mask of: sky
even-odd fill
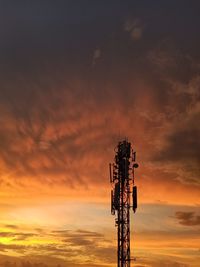
[[[77,0],[11,1],[0,0],[0,261],[0,267],[116,267],[117,253],[116,249],[117,239],[114,217],[110,213],[110,190],[108,164],[114,160],[114,149],[119,141],[127,137],[136,152],[139,165],[134,178],[138,187],[138,208],[136,214],[131,214],[131,254],[134,259],[131,266],[142,267],[198,267],[200,260],[200,52],[200,37],[199,33],[200,19],[200,1],[159,0],[138,1],[124,0]]]

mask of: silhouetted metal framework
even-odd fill
[[[131,258],[130,257],[130,208],[132,207],[135,214],[137,207],[137,188],[134,184],[134,169],[138,167],[138,164],[134,161],[136,161],[136,152],[134,152],[131,146],[131,143],[126,140],[123,141],[118,143],[114,160],[114,163],[109,165],[110,167],[110,181],[112,185],[111,196],[111,214],[114,215],[116,214],[115,224],[118,228],[117,232],[118,234],[118,267],[130,267]],[[132,193],[132,205],[130,198]]]

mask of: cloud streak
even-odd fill
[[[186,226],[199,226],[200,224],[200,216],[195,214],[194,212],[186,212],[178,211],[175,213],[175,217],[179,222],[179,224]]]

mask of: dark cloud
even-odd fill
[[[37,236],[37,234],[33,233],[28,233],[12,232],[0,232],[0,237],[9,237],[13,240],[17,241],[21,241],[26,240],[33,237],[33,236]]]
[[[97,238],[103,237],[103,235],[97,232],[95,232],[84,230],[79,229],[76,231],[78,235],[82,236],[93,237],[99,237]]]
[[[1,260],[2,260],[2,262],[0,266],[3,267],[65,267],[69,266],[76,267],[102,267],[102,265],[100,265],[92,263],[81,264],[77,264],[73,262],[61,260],[57,260],[52,257],[46,258],[41,256],[41,257],[31,259],[29,258],[21,258],[9,257],[3,256]]]
[[[200,71],[199,66],[199,61],[193,58],[188,54],[186,55],[181,52],[181,49],[177,49],[169,40],[166,40],[160,43],[160,45],[148,54],[149,59],[153,66],[153,71],[162,82],[165,87],[162,91],[164,98],[158,98],[158,100],[163,107],[162,109],[163,115],[163,132],[160,137],[160,145],[153,155],[153,159],[161,163],[166,165],[166,169],[170,169],[174,165],[173,171],[179,172],[177,181],[178,180],[184,183],[189,183],[199,185],[200,181],[199,180],[200,168],[199,170],[200,156],[199,152],[200,148],[200,144],[198,136],[200,135],[200,128],[198,122],[200,118],[200,112],[199,75]],[[185,175],[179,173],[180,168],[185,171]]]
[[[1,159],[6,171],[22,178],[28,176],[51,185],[55,184],[55,176],[57,183],[69,184],[73,187],[79,184],[88,186],[89,182],[106,182],[101,170],[105,168],[103,161],[105,154],[104,146],[110,151],[117,141],[120,132],[134,136],[134,128],[137,127],[138,135],[145,131],[146,135],[145,146],[151,145],[150,149],[155,149],[152,144],[164,136],[160,129],[164,129],[166,123],[171,123],[171,129],[165,136],[164,142],[168,144],[160,151],[155,151],[157,159],[163,161],[178,161],[182,163],[184,168],[191,168],[193,173],[198,173],[199,149],[198,144],[199,127],[196,121],[200,118],[195,110],[189,114],[185,112],[192,106],[198,105],[198,88],[190,92],[194,82],[190,82],[187,87],[183,82],[179,87],[185,89],[179,93],[171,86],[167,87],[169,76],[165,75],[167,80],[160,84],[154,84],[153,80],[149,81],[149,87],[136,84],[133,90],[131,81],[127,82],[125,90],[116,80],[111,84],[105,84],[103,93],[96,88],[96,81],[92,83],[94,90],[87,87],[87,82],[81,78],[79,82],[74,79],[69,82],[63,80],[44,77],[36,83],[28,80],[23,80],[16,79],[14,83],[9,81],[8,89],[1,92],[2,110],[4,117],[0,132]],[[143,105],[145,95],[150,96],[149,105]],[[96,160],[99,164],[92,164],[91,158]],[[77,161],[82,164],[82,168],[77,168]],[[123,126],[119,128],[119,121],[123,120]],[[178,126],[176,120],[185,122]],[[192,178],[190,174],[190,178],[196,181],[196,177]],[[173,77],[173,86],[176,85]],[[138,143],[142,138],[137,138]],[[92,177],[98,177],[95,181]],[[165,84],[164,89],[160,88]],[[137,118],[133,115],[137,113]],[[87,180],[82,177],[87,177]]]
[[[5,224],[4,227],[7,228],[14,229],[14,230],[18,229],[18,226],[16,225],[9,224]]]
[[[198,137],[200,136],[200,128],[198,124],[196,123],[198,122],[200,118],[200,113],[199,115],[194,117],[196,118],[191,122],[186,125],[184,129],[178,129],[167,137],[167,146],[160,156],[161,161],[162,160],[175,161],[182,161],[186,163],[191,161],[192,162],[196,162],[198,165],[200,162],[200,142]]]
[[[45,237],[47,233],[45,231],[41,232],[40,230],[40,235],[30,233],[10,232],[1,232],[0,235],[2,237],[8,237],[12,239],[12,243],[8,244],[0,243],[0,250],[3,252],[9,252],[14,251],[25,257],[36,258],[41,260],[44,254],[50,258],[58,259],[57,260],[58,263],[60,257],[65,258],[64,264],[68,264],[68,259],[73,260],[80,256],[84,257],[89,263],[91,258],[92,258],[99,262],[109,263],[113,263],[115,259],[115,249],[112,245],[106,238],[103,234],[97,232],[80,229],[75,231],[61,230],[55,230],[50,233],[52,238],[56,240],[55,243],[45,244],[41,244],[23,245],[19,244],[18,241],[31,240],[32,238],[36,239],[40,239],[41,237]]]
[[[7,267],[2,264],[6,262],[12,264],[15,262],[17,267],[31,266],[33,267],[40,266],[44,263],[48,266],[57,267],[59,263],[63,267],[67,266],[78,267],[97,267],[110,265],[116,262],[116,247],[110,246],[102,246],[94,241],[93,246],[87,243],[83,244],[81,239],[79,243],[77,238],[77,240],[69,246],[68,242],[62,243],[60,242],[52,244],[42,244],[22,246],[20,245],[2,244],[0,247],[3,253],[12,250],[24,256],[22,257],[14,258],[0,255],[0,266]],[[160,254],[156,255],[152,254],[148,251],[147,255],[141,255],[136,252],[136,261],[134,262],[136,266],[144,266],[149,265],[153,267],[168,266],[178,267],[181,266],[188,267],[188,266],[181,257],[177,258],[177,251],[170,250],[170,256]],[[69,238],[74,237],[80,233],[86,238],[93,238],[100,235],[98,232],[91,232],[80,229],[76,231],[66,231],[64,230],[52,231],[53,234],[59,234],[61,238],[67,234],[68,232]],[[148,241],[148,233],[155,241],[155,237],[159,239],[160,232],[150,232],[144,234],[144,239]],[[168,238],[175,238],[173,232],[169,237],[167,232],[163,231],[162,239],[167,241]],[[85,257],[85,263],[77,261],[77,256]],[[184,234],[180,236],[185,240],[185,235]],[[183,253],[184,257],[186,252],[184,247]],[[177,244],[171,247],[177,248]],[[187,238],[192,238],[189,234]],[[95,264],[94,262],[98,262],[100,264]],[[194,236],[198,235],[196,232]]]
[[[100,244],[102,241],[107,242],[104,235],[100,233],[92,231],[82,230],[83,229],[79,229],[74,232],[65,230],[57,231],[52,231],[53,235],[61,237],[64,243],[65,243],[70,247],[82,247],[82,249],[89,249],[90,247],[90,251],[93,255],[93,252],[97,257],[97,254],[101,254],[101,252],[103,249]],[[106,253],[102,253],[102,255],[104,254]]]
[[[74,256],[76,253],[80,255],[87,255],[91,258],[95,257],[94,258],[99,260],[105,263],[112,263],[114,262],[116,257],[115,256],[116,249],[110,243],[102,233],[91,231],[80,229],[79,229],[75,231],[74,232],[66,230],[54,231],[52,233],[57,236],[60,236],[65,245],[64,244],[65,249],[56,249],[56,253],[64,253],[64,256],[67,252],[68,253]],[[107,244],[107,246],[102,245],[102,243]],[[55,249],[51,249],[54,254],[53,250]]]
[[[33,237],[37,237],[37,234],[33,233],[15,233],[15,238],[14,236],[13,241],[21,241],[33,238]]]
[[[0,243],[0,251],[5,252],[10,251],[8,250],[14,251],[19,253],[23,253],[22,254],[25,252],[26,252],[27,247],[25,245],[13,244],[6,244]]]
[[[0,232],[0,236],[3,237],[13,237],[13,232]]]
[[[163,267],[161,266],[165,267],[169,267],[167,266],[174,267],[189,267],[189,265],[187,264],[181,263],[183,262],[169,260],[163,261],[165,260],[161,260],[157,262],[155,262],[153,263],[153,267]]]
[[[186,226],[199,226],[200,224],[200,215],[196,215],[195,212],[186,212],[178,211],[175,213],[175,217],[179,222],[179,224]]]

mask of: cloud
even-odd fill
[[[67,266],[82,267],[107,266],[116,262],[116,244],[107,241],[107,234],[103,234],[98,232],[81,229],[72,231],[63,229],[61,230],[54,230],[47,232],[40,233],[42,240],[51,240],[50,243],[40,243],[40,239],[38,239],[38,243],[32,243],[32,244],[24,242],[23,246],[15,240],[11,241],[17,243],[9,244],[0,244],[0,250],[4,253],[9,253],[14,252],[19,254],[17,261],[14,259],[9,259],[10,263],[16,261],[19,267],[23,263],[35,265],[45,263],[46,265],[55,267],[59,264],[64,267]],[[181,253],[185,256],[186,250],[183,245],[183,251],[181,251],[180,243],[176,243],[177,237],[179,241],[184,240],[187,245],[190,240],[191,236],[187,231],[186,236],[184,232],[179,233],[175,232],[175,233],[163,231],[162,232],[156,231],[149,231],[145,232],[141,232],[135,233],[135,246],[142,247],[140,246],[148,247],[148,255],[140,255],[140,250],[133,249],[136,260],[135,265],[145,266],[148,264],[151,266],[159,267],[163,265],[176,267],[181,266],[189,266],[184,262],[184,258]],[[149,248],[154,249],[160,247],[160,244],[165,247],[170,247],[170,254],[169,251],[162,255],[153,254],[149,255]],[[146,243],[138,243],[138,236],[142,236]],[[1,260],[4,256],[0,254],[0,267],[2,262]],[[197,232],[193,232],[193,237],[196,238]],[[174,245],[168,245],[174,241]],[[178,245],[180,251],[176,251]],[[191,256],[194,258],[196,254]],[[48,239],[48,234],[51,239]]]
[[[21,241],[26,240],[33,237],[33,236],[37,236],[37,234],[33,233],[28,233],[12,232],[0,232],[0,237],[8,237],[12,239],[12,240]]]
[[[194,137],[199,131],[198,126],[195,122],[198,118],[198,76],[195,77],[186,84],[175,81],[168,88],[168,75],[162,90],[162,84],[156,84],[147,78],[148,86],[138,81],[128,81],[124,89],[120,76],[111,83],[98,79],[92,82],[93,90],[87,86],[87,81],[82,76],[77,80],[66,73],[66,79],[36,76],[35,81],[30,78],[20,79],[16,77],[8,81],[2,80],[3,88],[9,88],[1,91],[1,107],[3,115],[0,130],[1,139],[0,144],[1,149],[0,160],[2,168],[1,180],[3,185],[10,188],[20,187],[25,188],[30,188],[30,182],[34,186],[39,185],[52,187],[56,185],[72,192],[73,189],[82,188],[96,187],[99,195],[98,185],[107,186],[107,163],[111,161],[114,155],[113,148],[121,137],[127,135],[137,144],[143,166],[143,178],[149,176],[148,164],[151,160],[151,172],[156,173],[158,167],[159,175],[158,180],[162,182],[167,173],[172,173],[180,183],[198,184],[198,165],[196,161],[198,156],[198,139]],[[176,168],[170,169],[169,161],[176,162]],[[180,169],[185,169],[190,175],[184,176]],[[190,97],[184,97],[188,90]],[[164,169],[157,165],[158,160]],[[188,152],[190,161],[186,160]]]
[[[98,48],[97,47],[94,51],[93,56],[92,66],[94,67],[99,59],[100,59],[101,55],[101,50]]]
[[[195,212],[186,212],[178,211],[175,213],[175,217],[179,222],[179,224],[186,226],[199,226],[200,224],[200,217],[199,215],[195,215]]]
[[[176,7],[169,21],[162,13],[171,12],[168,2],[164,8],[157,5],[151,11],[143,10],[143,4],[136,4],[131,1],[123,6],[113,0],[105,5],[104,1],[88,5],[80,1],[79,5],[66,3],[56,4],[50,1],[48,5],[33,2],[29,5],[20,6],[5,4],[0,11],[3,22],[0,26],[1,39],[0,88],[0,167],[1,202],[16,203],[27,208],[22,212],[27,218],[20,216],[20,207],[13,209],[7,216],[18,216],[25,221],[30,215],[29,222],[36,219],[42,223],[41,217],[30,213],[35,210],[28,206],[28,202],[41,202],[42,198],[48,197],[53,203],[58,197],[66,200],[72,196],[77,200],[81,198],[81,202],[92,200],[109,201],[108,192],[108,164],[114,157],[114,148],[119,140],[127,135],[136,147],[140,166],[138,178],[140,203],[144,201],[167,201],[174,204],[179,201],[186,203],[199,203],[199,147],[198,143],[199,99],[199,66],[198,51],[195,47],[199,47],[198,26],[199,17],[192,14],[197,9],[183,7],[182,12]],[[105,236],[95,231],[65,231],[61,233],[51,233],[51,241],[47,240],[44,232],[38,231],[36,236],[19,230],[19,235],[12,235],[9,230],[0,234],[12,240],[12,244],[2,244],[1,249],[9,253],[16,253],[41,259],[44,254],[50,259],[57,257],[70,259],[66,266],[71,266],[81,257],[85,257],[86,265],[93,265],[92,260],[96,260],[98,266],[104,261],[108,265],[115,262],[115,247],[107,241]],[[169,35],[169,29],[175,45],[169,47],[168,41],[160,45],[161,39]],[[168,266],[178,265],[180,260],[168,261]],[[59,224],[63,218],[56,216],[46,221],[57,220]],[[123,20],[130,14],[130,19],[121,27]],[[155,262],[155,266],[164,266],[163,261]],[[20,246],[20,242],[28,244],[24,249]],[[144,34],[146,22],[148,25],[148,33]],[[39,241],[50,243],[40,245]],[[192,55],[186,55],[186,51],[190,51]],[[91,64],[99,66],[91,69]],[[183,25],[188,25],[183,32]],[[69,213],[65,218],[68,223]],[[195,214],[192,221],[197,220]],[[174,26],[173,21],[179,22]],[[33,239],[33,246],[29,243]]]
[[[98,247],[98,243],[103,240],[104,240],[104,236],[101,234],[96,232],[92,232],[83,230],[78,230],[74,233],[69,233],[65,236],[66,238],[62,241],[69,243],[73,246],[88,246],[86,247],[93,246]]]
[[[80,264],[72,262],[67,260],[67,261],[60,259],[56,259],[52,257],[48,257],[48,258],[43,256],[34,258],[26,257],[28,258],[23,257],[25,258],[16,257],[1,255],[0,258],[0,266],[3,267],[65,267],[69,266],[76,267],[101,267],[106,265],[100,265],[92,263]]]
[[[115,249],[110,241],[109,242],[102,233],[80,229],[72,231],[66,230],[52,230],[51,232],[45,231],[44,228],[42,233],[37,234],[18,232],[1,232],[0,235],[2,237],[7,237],[11,238],[8,244],[0,243],[0,250],[5,253],[11,253],[14,251],[20,255],[18,256],[23,256],[24,260],[29,258],[34,260],[35,259],[42,261],[42,257],[45,256],[50,258],[54,258],[56,262],[59,262],[59,259],[65,259],[63,264],[68,264],[68,258],[70,264],[72,260],[73,261],[78,263],[77,264],[85,262],[90,262],[92,263],[91,259],[96,260],[94,261],[100,265],[103,265],[103,263],[113,263],[115,258],[109,255],[114,255],[113,251],[115,251]],[[49,243],[40,242],[44,240],[50,240]],[[30,244],[33,239],[38,241]],[[21,241],[24,241],[22,246]],[[52,262],[49,259],[48,262]]]
[[[165,261],[163,260],[162,262],[162,260],[154,263],[153,262],[153,267],[163,267],[161,266],[165,267],[169,267],[167,266],[174,267],[189,267],[190,265],[182,263],[184,262],[172,261],[169,260]]]
[[[160,138],[157,151],[154,154],[153,159],[163,164],[164,163],[166,169],[175,171],[178,175],[177,179],[182,183],[200,185],[199,176],[199,170],[200,156],[199,152],[200,144],[199,140],[200,128],[197,122],[200,118],[200,105],[199,82],[199,75],[200,71],[198,61],[187,55],[183,55],[168,39],[159,44],[159,46],[152,51],[148,55],[153,68],[153,71],[162,82],[165,87],[164,91],[167,93],[165,97],[161,102],[164,108],[164,114],[163,132]]]
[[[140,20],[138,19],[130,19],[126,20],[126,21],[124,25],[124,30],[129,33],[132,40],[137,41],[141,39],[143,34],[144,28],[144,27]]]
[[[13,224],[5,224],[4,227],[7,228],[14,229],[14,230],[18,229],[18,226]]]
[[[49,64],[40,70],[32,63],[30,69],[20,68],[16,71],[5,69],[1,74],[0,109],[2,115],[0,119],[0,181],[8,200],[10,190],[14,191],[18,196],[29,195],[29,191],[48,190],[42,197],[48,194],[60,196],[64,194],[68,197],[81,198],[84,194],[96,198],[107,198],[107,165],[113,158],[114,154],[113,149],[121,138],[128,136],[130,140],[134,142],[139,153],[142,180],[149,192],[153,192],[153,183],[148,183],[149,173],[159,173],[157,186],[167,181],[162,178],[169,174],[172,185],[175,179],[182,189],[182,184],[198,185],[198,141],[196,137],[199,132],[198,125],[194,122],[199,119],[198,114],[198,67],[193,57],[184,56],[182,52],[166,44],[157,45],[157,39],[147,48],[142,47],[133,49],[127,46],[127,37],[119,30],[114,33],[118,45],[102,42],[97,42],[104,51],[104,60],[99,68],[91,70],[91,63],[88,58],[95,46],[94,41],[88,42],[81,48],[88,47],[81,54],[84,58],[75,53],[72,60],[69,50],[65,51],[69,57],[62,66]],[[144,26],[141,19],[130,19],[122,26],[129,36],[133,31],[133,38],[142,40]],[[98,46],[93,54],[96,64],[102,55]],[[77,45],[77,39],[81,36],[77,32],[77,37],[72,43]],[[111,25],[107,36],[110,36],[113,29]],[[50,55],[49,60],[55,61]],[[188,152],[191,158],[187,159]],[[16,51],[21,55],[22,51]]]
[[[22,253],[22,254],[26,252],[27,247],[25,245],[13,244],[6,244],[0,243],[0,251],[5,252],[9,251],[10,250],[14,251],[18,253]]]

